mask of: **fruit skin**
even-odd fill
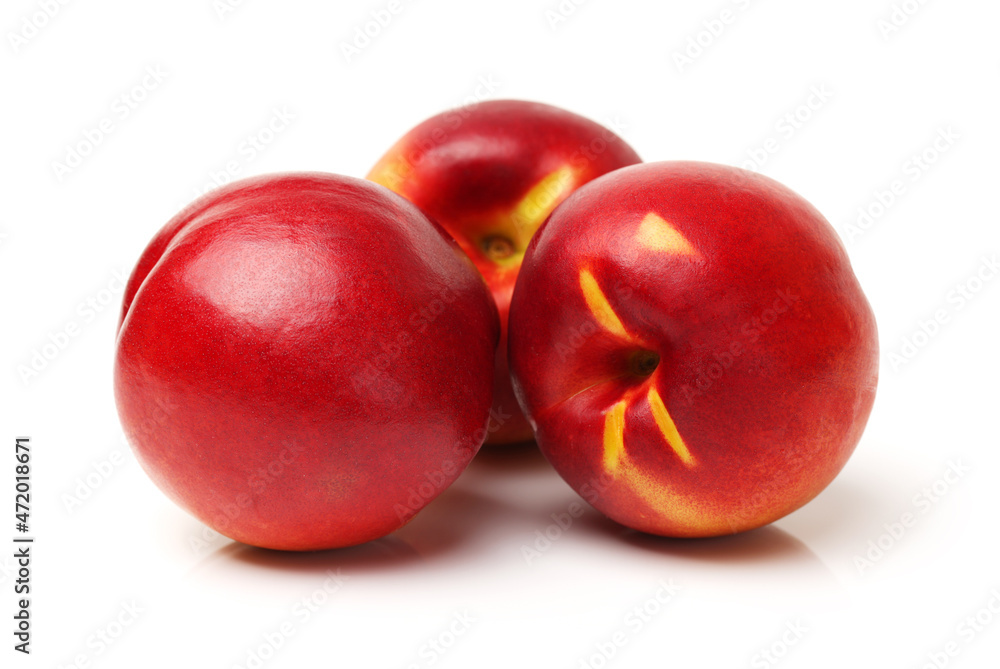
[[[731,167],[694,162],[664,162],[629,167],[591,182],[564,202],[531,241],[511,305],[509,352],[515,390],[534,426],[540,448],[566,481],[611,519],[640,531],[674,537],[703,537],[739,532],[767,524],[806,504],[837,475],[856,446],[873,405],[877,381],[878,347],[874,316],[832,226],[807,201],[771,179]]]
[[[499,333],[498,318],[485,284],[456,244],[404,199],[368,181],[318,173],[289,173],[246,179],[211,192],[184,209],[159,232],[142,255],[126,287],[116,350],[115,391],[121,422],[143,468],[168,497],[222,534],[255,546],[288,550],[314,550],[360,544],[397,530],[457,477],[482,444],[491,403],[493,356]]]
[[[494,295],[501,318],[501,340],[496,359],[494,418],[487,444],[500,444],[531,440],[532,432],[518,405],[511,386],[506,355],[507,323],[510,300],[527,243],[549,213],[575,189],[603,174],[641,161],[635,151],[609,129],[578,115],[550,105],[516,100],[485,101],[433,117],[409,131],[375,166],[367,177],[406,197],[451,234],[480,270]]]

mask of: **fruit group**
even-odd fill
[[[123,426],[142,466],[164,493],[204,522],[231,538],[256,546],[293,550],[321,549],[362,543],[396,530],[455,479],[477,451],[485,437],[491,398],[494,349],[499,337],[498,317],[485,284],[460,249],[409,202],[371,182],[315,172],[250,178],[219,189],[199,199],[171,220],[148,245],[126,286],[115,360],[115,394]]]
[[[570,112],[544,104],[510,100],[484,102],[433,117],[408,132],[374,167],[367,177],[404,196],[446,229],[466,252],[486,279],[499,309],[502,331],[496,362],[493,423],[487,443],[509,443],[531,439],[532,432],[512,393],[506,356],[507,318],[511,296],[524,254],[531,237],[556,206],[583,184],[610,171],[640,162],[640,158],[622,139],[603,126]]]
[[[577,191],[547,221],[529,247],[511,305],[509,357],[519,399],[533,423],[541,450],[572,488],[598,492],[594,506],[614,520],[641,531],[675,537],[715,536],[756,528],[788,514],[816,496],[841,470],[860,438],[874,401],[878,365],[876,323],[838,238],[823,216],[797,194],[768,178],[734,168],[703,163],[675,162],[637,165],[600,178]]]

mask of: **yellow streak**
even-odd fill
[[[626,459],[616,480],[627,487],[662,519],[667,519],[677,524],[682,533],[678,536],[709,536],[733,533],[734,530],[726,517],[718,515],[711,506],[698,499],[680,493],[667,483],[654,478]]]
[[[681,536],[710,536],[730,533],[735,531],[727,517],[718,515],[711,505],[678,492],[674,487],[642,470],[627,455],[624,442],[625,414],[629,400],[625,399],[615,404],[605,414],[603,437],[603,469],[617,480],[615,484],[629,490],[650,507],[655,516],[675,524]],[[683,451],[678,451],[685,463],[691,465],[695,464],[676,431],[658,394],[654,389],[648,394],[658,425],[666,433],[660,417],[665,417]]]
[[[733,532],[725,517],[720,517],[707,505],[697,499],[679,493],[674,487],[642,470],[630,459],[624,448],[625,413],[628,401],[623,399],[605,413],[603,440],[604,449],[603,458],[603,470],[615,478],[616,484],[631,491],[649,507],[657,517],[676,523],[683,535],[708,536]]]
[[[375,165],[366,177],[370,181],[380,184],[398,193],[402,192],[405,181],[412,175],[413,168],[406,159],[393,157],[397,154],[397,149],[395,147],[376,165]]]
[[[668,222],[655,212],[651,212],[641,221],[636,237],[637,241],[642,245],[654,251],[677,255],[700,257],[700,253],[691,245],[685,237]]]
[[[606,330],[624,338],[630,337],[594,277],[587,268],[580,271],[580,285],[588,307],[591,312],[600,325]]]
[[[511,212],[511,216],[519,229],[526,233],[525,239],[529,239],[536,229],[551,213],[574,189],[575,175],[575,170],[568,166],[563,166],[541,179],[515,206]]]
[[[603,437],[604,449],[603,461],[605,470],[612,474],[616,473],[624,453],[624,416],[627,403],[622,401],[614,405],[605,415],[605,420]]]
[[[648,398],[655,421],[666,441],[688,467],[696,466],[697,462],[688,449],[681,436],[661,397],[655,387],[651,387],[648,393]]]

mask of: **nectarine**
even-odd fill
[[[678,537],[703,537],[738,532],[770,523],[807,503],[835,478],[858,443],[873,404],[877,380],[878,350],[875,319],[836,233],[818,211],[794,192],[766,177],[738,169],[704,163],[670,162],[629,166],[583,186],[554,212],[528,247],[510,308],[509,358],[519,399],[534,427],[541,451],[575,489],[602,483],[594,506],[617,522],[645,532]]]
[[[515,100],[482,102],[432,117],[409,131],[373,168],[368,177],[406,197],[449,232],[472,259],[489,284],[501,316],[501,342],[497,352],[494,397],[494,420],[487,443],[496,444],[529,440],[533,434],[513,395],[506,356],[507,321],[510,299],[528,241],[553,209],[578,187],[603,174],[640,161],[639,156],[614,132],[588,119],[551,105]]]
[[[143,253],[126,287],[115,358],[115,392],[122,424],[143,468],[170,498],[222,534],[255,546],[292,550],[324,549],[361,543],[395,531],[450,484],[474,456],[485,437],[492,392],[494,351],[500,333],[497,312],[484,282],[460,248],[408,201],[369,181],[316,173],[253,177],[210,192],[182,211],[159,232]]]

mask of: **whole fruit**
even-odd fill
[[[534,426],[540,448],[566,481],[610,518],[641,531],[675,537],[704,537],[738,532],[770,523],[807,503],[837,475],[858,443],[875,398],[878,359],[876,323],[842,245],[829,223],[806,200],[769,178],[730,167],[694,162],[666,162],[629,167],[599,179],[575,192],[551,217],[530,245],[511,305],[509,353],[516,390]]]
[[[483,281],[460,249],[410,203],[372,182],[318,173],[269,175],[240,181],[203,196],[170,221],[147,246],[126,286],[115,360],[115,392],[122,424],[143,468],[168,497],[222,534],[255,546],[291,550],[314,550],[358,544],[395,531],[454,480],[473,457],[485,437],[491,398],[494,350],[500,333],[496,312]]]
[[[581,185],[615,169],[640,162],[639,156],[611,130],[580,116],[552,106],[524,101],[505,100],[479,103],[433,117],[410,130],[374,167],[367,177],[403,195],[444,228],[456,239],[488,282],[499,310],[502,330],[496,361],[493,421],[487,443],[496,444],[530,440],[533,434],[513,395],[507,361],[507,323],[510,301],[523,256],[531,237],[556,206]]]

